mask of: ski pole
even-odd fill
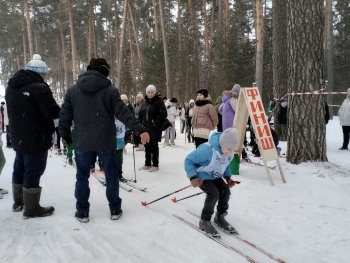
[[[134,172],[134,181],[132,182],[136,183],[137,182],[136,177],[136,171],[135,156],[135,148],[134,139],[134,135],[132,132],[133,144],[133,158]]]
[[[193,194],[177,200],[176,197],[171,198],[171,201],[175,203],[180,201],[183,200],[193,197],[199,195],[203,194],[205,192],[198,192],[200,193]]]
[[[152,203],[156,202],[169,196],[173,194],[177,193],[186,189],[187,188],[191,187],[191,183],[190,185],[184,187],[180,189],[168,194],[163,196],[148,203],[147,201],[141,201],[142,206],[146,206]]]

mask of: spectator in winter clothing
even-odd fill
[[[214,107],[209,97],[208,90],[204,89],[197,90],[197,98],[193,112],[192,122],[194,138],[195,143],[196,147],[203,143],[207,142],[211,131],[215,129],[218,123],[218,117]]]
[[[186,118],[185,113],[186,115],[186,110],[189,106],[188,102],[184,102],[184,106],[183,107],[179,107],[180,124],[180,132],[183,133],[184,133],[186,126]]]
[[[120,97],[123,102],[129,109],[133,114],[134,112],[134,110],[126,94],[121,94]],[[129,130],[125,133],[124,142],[125,140],[124,149],[125,153],[126,151],[125,146],[127,146],[125,145],[132,142],[131,140],[132,132],[133,131]]]
[[[193,132],[192,129],[192,125],[193,109],[195,105],[195,101],[192,99],[190,99],[189,104],[189,105],[186,109],[185,113],[186,123],[186,128],[187,138],[189,143],[194,142]]]
[[[119,176],[116,161],[116,133],[115,118],[119,119],[129,128],[141,136],[142,143],[148,142],[149,136],[130,110],[122,101],[118,91],[108,78],[110,66],[104,58],[92,58],[86,72],[80,75],[75,84],[67,91],[60,115],[59,127],[59,131],[63,139],[68,143],[73,141],[73,145],[75,152],[75,159],[77,168],[75,193],[77,210],[75,214],[76,218],[81,222],[89,222],[89,201],[90,190],[89,185],[90,167],[97,154],[102,162],[106,178],[106,194],[109,204],[111,219],[116,221],[122,214],[121,203],[123,202],[119,196]],[[70,136],[70,128],[74,120],[74,133]]]
[[[0,176],[1,174],[1,173],[6,161],[2,148],[2,144],[3,144],[1,137],[2,133],[2,130],[0,130]],[[7,194],[8,192],[7,190],[0,188],[0,199],[2,199],[4,194]],[[0,127],[4,127],[2,125],[2,114],[0,114]]]
[[[222,129],[225,130],[232,127],[233,125],[236,109],[237,111],[238,99],[239,93],[241,88],[239,84],[235,84],[232,89],[228,91],[224,91],[223,94],[222,102],[223,102],[222,106],[220,108],[220,112],[222,116]]]
[[[135,117],[139,120],[139,116],[141,109],[142,104],[144,100],[144,97],[142,93],[138,93],[136,97],[136,101],[134,107],[134,113]],[[144,145],[140,143],[140,137],[134,135],[134,143],[135,147],[137,147],[136,151],[143,151],[144,149]]]
[[[159,170],[159,148],[157,143],[161,141],[162,129],[163,125],[166,120],[167,116],[167,111],[161,97],[159,93],[156,92],[156,87],[153,85],[147,85],[146,92],[145,101],[142,105],[139,117],[140,121],[150,135],[150,141],[145,146],[145,165],[140,168],[140,170],[147,170],[150,172],[154,172]]]
[[[349,139],[350,129],[350,88],[346,91],[348,92],[347,97],[343,102],[339,110],[338,115],[339,113],[340,125],[342,126],[343,134],[343,146],[338,150],[348,150]]]
[[[208,234],[217,237],[220,235],[215,228],[211,225],[210,221],[213,214],[216,203],[218,202],[217,208],[217,212],[214,218],[214,223],[220,227],[235,234],[238,233],[233,226],[228,223],[225,219],[229,205],[230,192],[230,188],[234,186],[236,182],[231,179],[230,163],[233,158],[234,149],[237,147],[238,141],[238,131],[234,128],[228,128],[223,133],[219,132],[214,132],[210,137],[208,143],[201,144],[198,148],[187,156],[185,160],[185,168],[187,175],[190,180],[193,187],[200,187],[201,190],[207,194],[201,215],[201,219],[198,226]],[[223,177],[226,181],[226,184],[223,179]]]
[[[60,109],[53,97],[50,89],[44,79],[48,73],[48,68],[45,62],[41,60],[41,55],[35,54],[32,59],[26,66],[26,70],[22,69],[16,72],[13,77],[9,80],[6,92],[6,100],[8,107],[8,113],[12,143],[13,148],[16,153],[12,178],[14,203],[12,210],[16,212],[23,210],[24,205],[23,217],[39,217],[51,215],[55,209],[52,206],[48,207],[41,207],[39,203],[41,194],[40,179],[45,170],[47,161],[48,150],[52,145],[52,136],[55,130],[53,119],[58,118]]]
[[[2,110],[1,108],[3,115],[3,122],[2,127],[3,127],[2,131],[5,132],[6,130],[6,147],[8,148],[12,148],[11,138],[10,133],[9,126],[9,122],[7,106],[6,106],[5,102],[2,102]]]
[[[171,124],[172,125],[168,127],[165,132],[165,145],[169,146],[171,143],[171,145],[175,145],[174,141],[175,137],[175,117],[177,113],[176,107],[177,99],[175,98],[170,99],[172,100],[168,100],[165,102],[165,106],[167,110],[167,118]],[[169,144],[169,140],[170,138],[170,142]]]
[[[222,101],[223,96],[218,96],[215,102],[215,103],[214,107],[216,111],[218,116],[218,120],[217,131],[221,132],[223,131],[222,126],[222,116],[220,112],[220,108],[223,106]]]

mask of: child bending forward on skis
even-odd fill
[[[233,234],[238,234],[235,228],[226,221],[224,217],[227,215],[228,203],[230,196],[230,188],[234,186],[236,182],[231,179],[231,174],[230,163],[233,158],[234,150],[237,146],[238,140],[238,134],[236,128],[230,128],[222,132],[214,132],[210,137],[208,142],[201,145],[194,151],[187,156],[185,160],[185,168],[187,175],[190,180],[193,187],[199,187],[203,192],[207,194],[202,211],[199,227],[207,233],[215,237],[219,237],[220,235],[210,222],[216,204],[217,202],[217,211],[214,218],[214,223],[219,227]]]

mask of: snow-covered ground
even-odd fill
[[[146,207],[141,206],[141,200],[150,201],[190,184],[183,169],[183,158],[194,148],[194,144],[185,144],[184,136],[178,132],[176,143],[184,147],[160,147],[160,171],[155,173],[144,171],[136,171],[138,184],[148,187],[147,193],[136,190],[132,192],[120,191],[123,202],[124,215],[117,221],[110,221],[104,187],[94,178],[90,179],[91,195],[90,222],[82,225],[74,218],[75,206],[74,190],[75,180],[75,169],[70,166],[64,167],[64,159],[54,154],[48,158],[47,169],[40,182],[43,188],[41,205],[54,205],[56,210],[53,216],[24,220],[21,213],[11,213],[12,200],[11,179],[14,151],[4,147],[7,162],[0,178],[0,187],[10,190],[0,202],[0,262],[133,262],[137,263],[172,262],[248,262],[245,258],[202,235],[175,218],[173,214],[179,215],[196,224],[199,220],[185,210],[200,214],[205,196],[201,195],[176,203],[171,202],[170,197],[179,198],[199,192],[199,189],[189,188]],[[337,117],[327,125],[327,152],[329,163],[305,163],[298,165],[287,164],[284,158],[280,158],[288,182],[283,185],[277,169],[271,170],[275,186],[270,186],[263,167],[242,165],[240,175],[234,177],[242,183],[232,189],[228,219],[236,228],[243,239],[248,240],[261,247],[287,262],[323,263],[350,262],[350,152],[337,150],[342,144],[342,132]],[[251,257],[257,262],[276,262],[253,248],[222,233],[222,240]],[[124,177],[134,178],[132,149],[129,145],[124,156]],[[135,152],[137,168],[143,165],[145,152]],[[285,152],[286,144],[281,142],[282,152]]]

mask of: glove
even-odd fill
[[[202,185],[203,185],[203,180],[201,180],[197,178],[193,178],[192,180],[191,178],[191,185],[194,187],[198,187]]]
[[[63,143],[67,144],[65,145],[72,144],[72,140],[71,136],[64,136],[66,137],[62,137]]]
[[[236,181],[231,179],[232,178],[227,178],[229,179],[226,179],[228,187],[231,188],[236,184],[240,184],[240,181]]]

